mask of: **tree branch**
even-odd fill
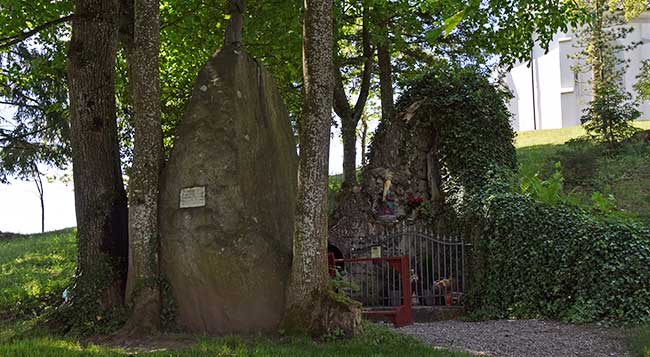
[[[363,52],[364,60],[364,65],[360,90],[353,112],[353,116],[355,123],[358,123],[363,113],[370,89],[370,85],[372,74],[372,50],[368,28],[367,17],[368,17],[364,9],[362,29]]]
[[[58,125],[52,124],[26,133],[22,133],[18,135],[12,135],[13,133],[7,130],[0,130],[0,141],[11,141],[22,140],[30,136],[38,134],[45,131],[53,128]]]
[[[370,40],[370,36],[368,28],[367,17],[364,10],[363,18],[362,37],[363,53],[361,57],[355,57],[363,60],[363,70],[359,94],[356,102],[354,108],[351,108],[345,90],[342,75],[340,69],[341,65],[341,61],[337,61],[337,65],[334,66],[334,79],[335,83],[334,90],[334,110],[337,115],[342,118],[351,118],[354,124],[358,123],[364,110],[367,99],[369,95],[372,75],[372,62],[373,52]]]
[[[31,30],[22,32],[18,34],[0,39],[0,49],[10,47],[21,42],[45,29],[68,21],[73,18],[74,15],[69,15],[47,22],[36,27]]]
[[[340,66],[334,66],[334,95],[333,108],[335,113],[343,120],[346,120],[343,118],[350,118],[353,114],[348,101],[347,95],[345,92],[343,80],[340,70]]]

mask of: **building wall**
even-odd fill
[[[590,73],[574,73],[573,68],[576,64],[587,65],[582,61],[569,57],[580,51],[574,32],[570,31],[557,33],[549,45],[548,51],[536,45],[531,54],[532,60],[515,65],[506,76],[505,83],[515,96],[508,104],[513,115],[512,124],[514,130],[519,131],[562,128],[579,125],[582,113],[591,99]],[[642,45],[620,54],[630,63],[622,80],[626,90],[632,94],[637,95],[633,88],[643,60],[650,59],[650,11],[627,24],[634,29],[624,40],[624,44],[642,41]],[[642,113],[640,120],[650,120],[650,103],[644,102],[637,107]]]

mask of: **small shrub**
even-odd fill
[[[523,194],[527,196],[532,197],[540,201],[552,204],[570,201],[570,198],[564,192],[564,178],[561,171],[561,165],[559,161],[555,165],[555,172],[546,180],[541,179],[539,173],[532,176],[522,178],[520,189]]]
[[[600,192],[596,191],[597,192],[592,193],[591,199],[592,199],[593,206],[592,206],[594,210],[601,213],[608,214],[616,211],[617,207],[616,200],[613,194],[610,193],[606,195]]]
[[[607,83],[596,84],[595,97],[584,111],[581,120],[583,126],[592,138],[598,141],[604,142],[611,148],[617,147],[622,141],[631,137],[638,130],[631,123],[642,114],[636,109],[636,103],[633,102],[630,94],[625,92],[615,84]]]

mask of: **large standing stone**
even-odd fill
[[[212,57],[199,73],[186,114],[177,127],[175,145],[164,173],[161,194],[161,269],[170,283],[177,310],[177,322],[187,330],[214,334],[267,331],[277,328],[284,310],[285,288],[290,270],[297,175],[297,155],[287,110],[269,73],[243,51],[226,47]]]

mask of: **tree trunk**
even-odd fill
[[[595,15],[595,17],[591,25],[591,52],[592,82],[592,99],[595,100],[599,94],[597,91],[599,86],[603,84],[604,78],[603,49],[604,44],[603,31],[603,18],[604,14],[602,8],[601,0],[595,0],[592,4],[593,8],[592,10]]]
[[[41,233],[45,233],[44,224],[45,215],[44,208],[44,190],[42,181],[41,174],[36,164],[33,164],[33,172],[34,180],[39,196],[41,211]]]
[[[361,147],[361,163],[364,167],[367,163],[366,151],[367,147],[368,135],[368,116],[364,114],[361,118],[361,131],[360,135]]]
[[[122,179],[117,134],[114,78],[117,43],[118,0],[75,0],[75,16],[72,22],[72,35],[69,48],[68,82],[70,102],[71,138],[78,248],[78,263],[75,287],[72,292],[73,303],[85,304],[98,302],[100,308],[107,309],[123,305],[126,276],[128,239],[127,226],[127,202]]]
[[[356,136],[357,138],[356,128],[358,123],[351,117],[341,117],[342,126],[341,131],[343,142],[343,175],[342,190],[350,190],[356,183]]]
[[[300,157],[299,180],[294,237],[292,271],[287,294],[287,309],[283,326],[288,333],[309,333],[313,335],[322,335],[338,329],[351,334],[359,332],[360,326],[360,310],[358,306],[346,303],[334,296],[329,286],[329,279],[327,265],[327,190],[330,120],[333,96],[332,35],[332,1],[312,0],[304,0],[304,32],[303,55],[304,84],[303,117],[299,127],[300,141]]]
[[[127,303],[133,304],[133,311],[122,332],[129,335],[149,334],[159,330],[161,301],[159,284],[158,241],[158,213],[159,179],[162,162],[162,140],[160,102],[159,66],[160,34],[160,17],[158,0],[135,0],[133,11],[126,11],[133,14],[133,40],[125,43],[134,107],[134,127],[135,131],[132,169],[129,184],[129,260],[126,294]]]
[[[389,42],[388,36],[386,35],[382,42],[377,47],[380,84],[380,97],[382,112],[382,120],[391,121],[394,115],[393,85],[392,76],[392,72]]]
[[[341,120],[342,126],[342,136],[344,149],[343,156],[343,176],[342,189],[344,192],[349,190],[356,185],[356,138],[357,140],[356,130],[360,119],[364,112],[370,89],[372,74],[372,49],[368,21],[368,17],[364,8],[363,16],[362,33],[363,59],[364,63],[360,87],[359,88],[359,95],[353,108],[350,105],[345,90],[340,68],[334,68],[334,98],[333,109]]]

